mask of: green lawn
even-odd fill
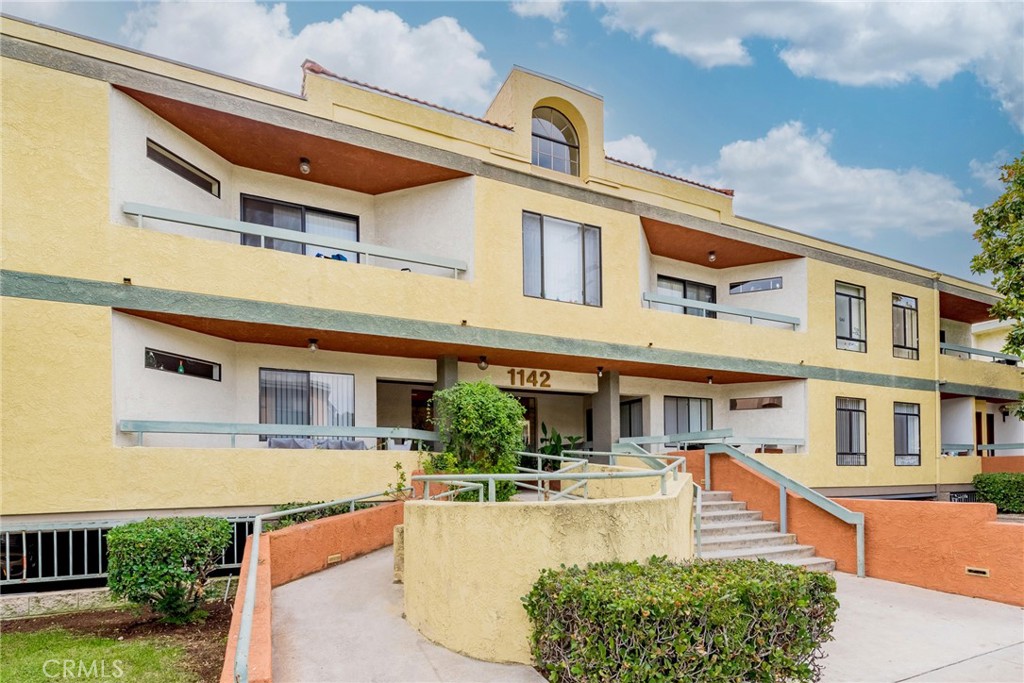
[[[196,683],[198,679],[179,664],[185,653],[181,647],[163,645],[153,640],[142,639],[121,641],[99,637],[75,635],[59,629],[26,633],[5,633],[0,636],[0,681],[31,683],[73,679],[123,681],[146,683]]]

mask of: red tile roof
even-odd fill
[[[718,188],[653,169],[633,163],[607,156],[606,159],[615,163],[630,167],[674,180],[698,187],[716,192],[730,197],[734,197],[734,189],[728,189]]]
[[[512,126],[504,125],[433,103],[362,82],[332,72],[314,61],[307,59],[302,66],[304,72],[323,75],[348,83],[425,106],[506,130],[513,130]]]

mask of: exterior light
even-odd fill
[[[713,377],[714,376],[710,375],[708,376],[707,377],[707,382],[709,385],[713,384]]]
[[[598,366],[597,369],[597,377],[600,378],[603,376],[603,366]]]
[[[299,171],[304,175],[310,174],[311,170],[311,164],[308,158],[301,157],[299,161]]]
[[[707,256],[709,263],[713,263],[717,260],[717,256],[715,251],[713,250],[708,252],[708,256]]]
[[[310,352],[315,352],[319,349],[318,343],[318,339],[314,338],[308,338],[308,348]]]
[[[1010,412],[1010,408],[1005,404],[1000,406],[999,411],[1002,417],[1002,421],[1005,422]]]
[[[477,367],[481,370],[485,370],[490,366],[485,355],[481,355],[478,362]]]

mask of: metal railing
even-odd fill
[[[634,446],[651,445],[675,445],[684,449],[690,445],[700,445],[714,443],[723,443],[734,446],[746,445],[759,446],[762,450],[771,446],[791,446],[799,448],[805,446],[805,440],[801,438],[771,437],[735,437],[731,428],[724,429],[699,431],[667,435],[623,437],[613,446],[613,450],[624,453]],[[633,453],[639,457],[650,457],[651,453],[642,448]]]
[[[349,512],[355,511],[357,503],[394,503],[393,495],[412,491],[406,488],[398,491],[384,491],[341,499],[329,502],[257,515],[253,520],[252,543],[250,547],[243,605],[233,667],[234,679],[237,683],[249,683],[248,664],[248,658],[251,645],[253,618],[254,614],[260,539],[263,532],[263,522],[301,513],[310,512],[336,506],[349,506]]]
[[[355,253],[374,257],[450,270],[455,278],[468,269],[467,263],[461,260],[435,256],[396,248],[342,239],[334,237],[273,227],[236,220],[187,212],[137,203],[127,202],[122,205],[123,213],[137,217],[138,228],[144,227],[144,219],[149,218],[191,226],[211,229],[244,235],[258,236],[262,247],[265,239],[274,239],[311,246]]]
[[[944,355],[953,355],[966,354],[968,359],[974,360],[973,356],[981,356],[991,359],[991,362],[998,362],[1010,365],[1017,365],[1021,360],[1019,357],[1009,354],[953,344],[944,342],[940,342],[940,353]]]
[[[985,451],[992,452],[1002,450],[1024,450],[1024,443],[988,444],[984,444],[978,445],[970,443],[945,443],[940,446],[941,453],[944,455],[956,455],[963,453],[968,455],[975,454],[980,455]]]
[[[45,584],[106,578],[107,574],[107,532],[114,527],[143,519],[142,518],[66,522],[10,524],[0,527],[0,586],[12,586],[28,584]],[[230,517],[226,520],[232,524],[232,539],[222,552],[220,560],[217,564],[218,569],[235,569],[241,566],[241,558],[246,537],[250,533],[253,522],[252,517]]]
[[[712,303],[680,297],[657,294],[644,293],[643,295],[643,301],[649,306],[653,304],[671,305],[675,307],[688,308],[746,318],[751,325],[754,320],[760,320],[788,325],[795,331],[802,321],[797,317],[750,309],[743,308],[722,304]]]
[[[709,491],[713,490],[711,471],[711,455],[720,453],[732,457],[756,472],[776,483],[779,487],[779,525],[781,533],[787,533],[788,519],[788,505],[787,492],[792,491],[817,507],[846,523],[854,525],[856,530],[857,576],[865,577],[864,520],[863,513],[851,511],[832,500],[808,487],[793,480],[756,459],[726,444],[710,444],[704,449],[705,467],[705,489]]]
[[[415,441],[435,442],[439,440],[438,432],[405,428],[376,427],[312,426],[308,425],[232,423],[180,421],[129,420],[119,420],[118,431],[137,434],[137,445],[142,446],[144,435],[148,433],[182,434],[227,435],[231,437],[231,447],[235,446],[237,435],[253,435],[273,437],[282,436],[336,438],[350,438],[409,439]]]

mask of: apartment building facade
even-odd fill
[[[286,93],[5,17],[3,25],[3,358],[2,509],[5,524],[26,530],[168,513],[247,515],[290,500],[326,500],[378,490],[392,481],[396,459],[411,472],[417,460],[408,443],[427,429],[431,392],[460,380],[487,380],[519,397],[527,410],[526,441],[536,447],[542,426],[584,439],[595,451],[609,451],[621,438],[689,434],[695,444],[716,431],[790,477],[828,494],[933,498],[968,489],[982,457],[1022,454],[1024,425],[1006,409],[1024,388],[1017,360],[998,352],[1005,330],[987,314],[997,294],[986,287],[734,215],[732,193],[610,159],[604,154],[603,100],[593,93],[524,69],[514,68],[483,117],[474,117],[346,79],[307,61],[302,95]],[[256,432],[261,424],[353,429],[344,444]]]

